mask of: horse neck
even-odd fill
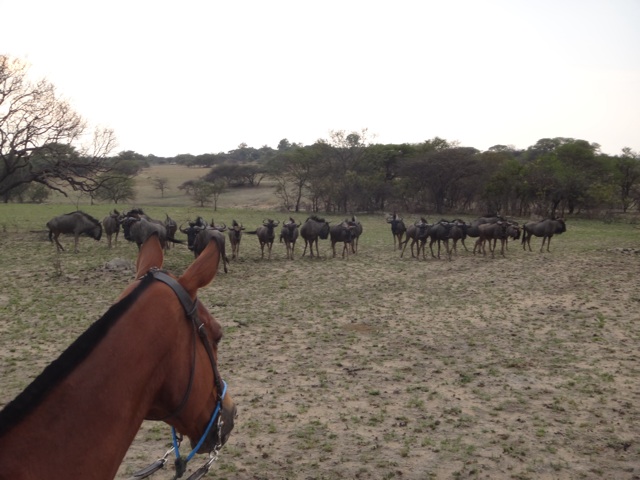
[[[107,335],[94,349],[89,356],[76,367],[67,378],[55,387],[35,410],[0,439],[0,462],[3,478],[28,479],[113,479],[140,426],[154,404],[154,398],[160,394],[166,376],[170,369],[162,366],[168,357],[167,352],[174,346],[186,353],[191,349],[186,337],[182,345],[175,335],[175,315],[161,315],[162,309],[166,313],[172,306],[163,305],[161,297],[156,296],[152,306],[139,299],[113,326]],[[174,367],[181,378],[187,376],[189,366],[181,363]],[[162,325],[162,317],[174,320],[174,325]],[[157,315],[149,315],[149,309],[158,310]],[[185,383],[178,382],[183,389]]]

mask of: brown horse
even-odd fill
[[[197,298],[197,291],[213,281],[220,259],[219,246],[213,241],[178,279],[158,270],[163,264],[163,253],[157,235],[152,235],[141,247],[137,261],[136,281],[127,288],[116,303],[37,377],[30,385],[0,412],[0,479],[113,479],[127,451],[144,419],[161,420],[172,426],[176,460],[176,478],[186,471],[186,463],[196,453],[209,454],[209,461],[198,470],[204,474],[231,432],[235,415],[235,406],[218,372],[217,363],[218,343],[222,336],[222,328]],[[192,451],[188,456],[180,456],[179,447],[182,434],[190,439]]]

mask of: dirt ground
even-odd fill
[[[524,252],[518,244],[510,244],[505,258],[475,255],[460,248],[453,260],[403,258],[394,250],[384,222],[369,222],[358,253],[347,259],[331,258],[329,243],[321,244],[321,259],[300,258],[302,247],[297,247],[296,260],[286,261],[284,247],[276,244],[272,261],[261,260],[256,246],[246,246],[227,274],[220,273],[199,296],[226,329],[219,353],[220,369],[238,406],[236,429],[206,478],[247,479],[427,479],[431,478],[544,479],[640,479],[640,244],[618,244],[608,239],[590,246],[570,231],[554,240],[550,253],[538,253],[539,241],[532,241],[534,252]],[[39,263],[28,259],[5,268],[0,293],[0,354],[2,382],[0,405],[8,401],[71,341],[102,313],[132,278],[130,269],[105,269],[106,262],[117,256],[133,262],[136,250],[125,244],[110,252],[95,242],[83,240],[84,255],[54,255],[46,242],[41,244],[43,259]],[[164,454],[171,442],[169,426],[156,422],[145,422],[121,467],[118,479],[126,478]],[[167,255],[168,270],[181,271],[192,259],[189,252],[177,249]],[[9,235],[2,239],[2,250],[17,249],[22,239]],[[155,479],[171,479],[172,468],[153,475]],[[56,301],[56,313],[42,306]],[[194,460],[190,473],[202,463]]]

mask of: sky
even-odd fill
[[[113,129],[119,142],[115,152],[128,151],[165,157],[227,152],[244,143],[251,147],[276,147],[282,139],[305,145],[330,137],[332,131],[361,132],[366,129],[365,139],[373,143],[419,143],[437,137],[483,151],[497,144],[525,149],[543,138],[568,137],[599,144],[603,153],[618,155],[625,146],[640,152],[640,0],[390,0],[235,0],[182,0],[174,3],[161,0],[1,0],[0,53],[27,61],[31,78],[49,80],[63,98],[92,125]]]

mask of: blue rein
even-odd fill
[[[197,444],[189,454],[184,461],[184,465],[193,458],[204,442],[209,433],[211,428],[213,425],[215,420],[220,412],[227,388],[226,382],[222,379],[223,386],[223,390],[215,409],[209,422],[202,436]],[[173,446],[175,451],[176,459],[180,459],[179,447],[179,443],[176,432],[175,427],[172,427]]]

